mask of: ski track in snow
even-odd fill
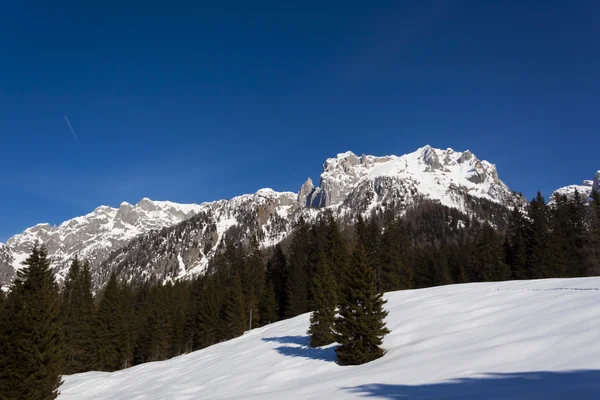
[[[361,366],[340,366],[336,364],[334,346],[313,349],[307,346],[308,314],[247,332],[241,337],[166,361],[149,363],[112,373],[92,372],[66,376],[59,396],[60,400],[85,399],[329,399],[363,398],[392,399],[598,399],[600,390],[600,278],[578,278],[467,284],[387,293],[388,325],[392,332],[384,338],[385,357]]]

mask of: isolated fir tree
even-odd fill
[[[342,365],[354,365],[366,363],[382,356],[384,351],[380,347],[383,337],[389,332],[384,323],[387,312],[383,310],[384,300],[381,293],[376,290],[375,283],[375,271],[369,265],[366,249],[359,242],[353,254],[347,273],[343,290],[344,295],[339,307],[339,315],[335,320],[336,341],[341,344],[336,349],[338,363]]]
[[[8,400],[15,399],[24,399],[43,400],[56,398],[61,381],[63,335],[60,314],[60,295],[51,270],[45,247],[40,247],[36,244],[28,258],[24,262],[24,268],[19,271],[4,306],[0,323],[0,398]]]
[[[333,327],[336,313],[337,299],[337,289],[336,280],[332,270],[328,264],[328,260],[323,253],[317,265],[316,273],[312,287],[313,293],[313,311],[310,318],[310,326],[308,332],[310,336],[310,343],[312,347],[320,347],[335,342]]]
[[[99,304],[94,320],[94,331],[93,335],[94,343],[94,369],[102,371],[114,371],[124,367],[126,359],[127,338],[125,328],[123,298],[117,279],[116,274],[113,272],[110,277]]]
[[[65,341],[63,354],[64,358],[64,374],[70,374],[86,371],[93,368],[92,330],[94,307],[89,266],[87,262],[82,263],[76,256],[72,261],[63,288],[61,314]]]

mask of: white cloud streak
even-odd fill
[[[79,144],[80,144],[79,140],[69,120],[67,116],[64,116],[64,118],[74,138],[78,145]]]

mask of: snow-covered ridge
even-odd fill
[[[577,191],[583,200],[587,200],[591,196],[592,192],[600,192],[600,170],[594,176],[593,180],[584,180],[582,185],[570,185],[562,187],[553,192],[548,202],[553,202],[554,195],[565,195],[569,198],[574,197]]]
[[[123,202],[118,209],[102,205],[89,214],[66,221],[58,226],[39,224],[9,239],[7,253],[11,253],[13,262],[3,277],[0,263],[0,285],[7,283],[7,275],[20,267],[18,263],[36,241],[46,244],[54,262],[59,280],[67,270],[69,259],[76,254],[89,260],[100,285],[110,268],[121,267],[138,268],[129,276],[144,279],[157,272],[164,278],[185,278],[203,272],[229,231],[236,230],[236,240],[246,240],[256,234],[262,247],[273,246],[288,236],[300,214],[311,221],[324,209],[328,207],[337,217],[365,213],[391,206],[408,207],[418,199],[427,198],[464,211],[469,211],[468,197],[481,198],[510,207],[525,201],[515,194],[499,179],[495,166],[487,161],[480,161],[471,151],[458,152],[451,149],[442,150],[425,146],[403,156],[358,156],[349,151],[328,159],[324,163],[319,186],[315,188],[310,179],[297,192],[279,192],[269,188],[260,189],[254,193],[241,195],[228,200],[220,200],[198,204],[180,204],[167,201],[155,201],[145,198],[135,205]],[[134,239],[148,233],[176,225],[195,216],[202,217],[189,226],[181,227],[181,232],[166,238],[147,238],[164,247],[160,253],[150,255],[144,265],[135,265],[131,258],[140,259],[141,246],[123,247]],[[111,255],[112,261],[104,266],[107,271],[95,271]]]
[[[301,193],[302,201],[313,207],[325,207],[345,203],[356,189],[362,190],[369,185],[375,191],[383,183],[406,193],[396,193],[395,196],[411,197],[409,192],[416,192],[425,197],[436,200],[449,207],[464,208],[464,200],[460,197],[465,194],[504,204],[513,202],[516,196],[498,177],[495,165],[484,160],[480,160],[470,151],[459,152],[449,148],[445,150],[435,149],[428,145],[402,156],[393,155],[380,157],[364,155],[360,157],[351,152],[342,153],[325,161],[319,187],[314,188],[310,179],[304,184]],[[372,202],[384,202],[389,194],[379,190],[372,198]],[[381,204],[371,204],[366,208],[373,208]]]
[[[67,268],[68,260],[76,254],[87,259],[94,264],[106,258],[111,251],[125,244],[135,237],[150,230],[171,226],[194,215],[202,210],[202,206],[194,204],[181,204],[165,201],[155,201],[145,198],[135,205],[124,202],[117,208],[102,206],[98,207],[91,213],[65,221],[58,226],[52,226],[46,223],[38,224],[9,239],[6,244],[13,258],[12,266],[14,270],[18,270],[23,256],[28,253],[36,241],[45,244],[48,248],[49,254],[55,263],[59,264],[57,271],[59,279]]]
[[[336,364],[334,347],[309,348],[306,334],[309,323],[309,313],[250,331],[238,338],[169,360],[144,364],[116,372],[89,372],[64,377],[59,400],[111,399],[122,400],[134,398],[155,399],[350,399],[378,398],[383,399],[512,399],[544,400],[549,399],[597,399],[600,388],[600,278],[589,278],[477,283],[386,293],[387,326],[391,331],[382,342],[386,353],[382,358],[360,366],[340,366]]]

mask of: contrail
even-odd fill
[[[78,138],[67,116],[64,116],[64,118],[67,124],[71,131],[73,136],[77,143],[78,144],[80,143]]]

